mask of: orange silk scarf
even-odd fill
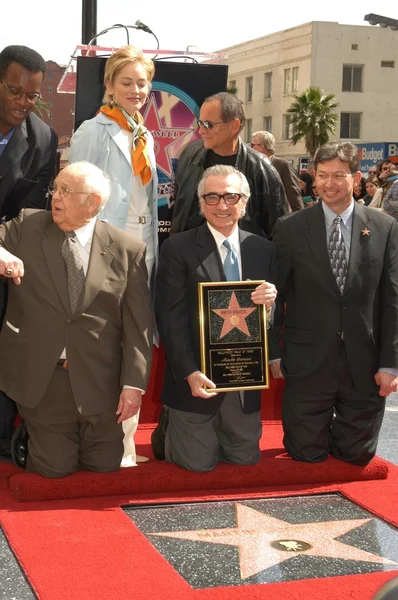
[[[140,175],[142,183],[145,186],[151,179],[152,175],[152,171],[146,147],[147,140],[145,136],[141,134],[133,145],[131,156],[132,158],[133,170],[135,175]],[[108,118],[117,122],[120,127],[131,132],[132,130],[127,120],[119,108],[106,106],[105,105],[100,108],[100,112],[104,113]],[[134,116],[134,119],[137,123],[139,125],[143,123],[143,119],[140,113],[137,111]]]

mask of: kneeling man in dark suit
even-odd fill
[[[285,447],[294,459],[311,462],[324,461],[330,453],[342,460],[359,465],[366,465],[374,456],[385,407],[385,397],[398,389],[398,223],[389,216],[356,203],[353,198],[353,187],[361,178],[357,148],[351,142],[330,142],[320,148],[315,157],[315,182],[322,201],[313,207],[279,220],[273,238],[277,248],[279,264],[277,284],[279,292],[285,297],[286,307],[282,335],[284,342],[281,365],[276,362],[272,365],[273,375],[286,378],[282,412]]]
[[[18,409],[26,424],[29,437],[26,470],[36,472],[48,477],[61,477],[80,469],[95,471],[113,471],[119,468],[123,452],[123,432],[121,423],[138,412],[148,378],[152,355],[151,313],[145,262],[145,244],[97,218],[110,196],[110,182],[101,170],[89,163],[79,162],[69,166],[60,172],[49,191],[52,196],[52,211],[25,209],[14,219],[0,226],[0,274],[10,279],[9,300],[3,328],[0,335],[0,388],[16,401]]]
[[[198,283],[243,279],[266,280],[252,294],[253,302],[271,307],[276,297],[276,289],[272,282],[275,277],[275,254],[273,244],[265,238],[240,230],[237,224],[250,197],[250,189],[245,176],[231,166],[217,165],[206,170],[198,187],[201,211],[207,221],[200,227],[173,235],[163,243],[157,277],[155,309],[160,336],[166,350],[167,362],[162,400],[168,408],[169,418],[165,442],[165,459],[192,471],[208,471],[213,469],[219,460],[237,464],[254,464],[260,460],[259,442],[261,435],[260,405],[261,391],[217,393],[211,390],[216,386],[200,370]],[[272,344],[272,330],[270,330],[270,358],[278,358],[278,343]]]

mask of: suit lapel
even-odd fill
[[[23,156],[28,149],[27,134],[26,121],[19,127],[17,127],[15,131],[2,154],[0,162],[0,178],[1,178],[8,174],[13,169],[16,164],[20,163]],[[22,173],[20,175],[22,178]]]
[[[114,256],[111,250],[113,241],[107,230],[105,225],[101,221],[97,220],[93,235],[88,270],[81,297],[75,313],[81,314],[91,303],[100,290]]]
[[[61,301],[67,314],[71,315],[66,267],[65,262],[62,256],[61,250],[64,239],[64,235],[61,229],[55,224],[52,221],[50,225],[46,230],[44,239],[42,241],[42,248],[49,271],[54,283]]]
[[[371,230],[372,213],[370,208],[369,210],[354,202],[354,210],[353,214],[351,238],[350,253],[347,277],[345,288],[345,293],[352,285],[362,260],[362,250],[363,242],[368,242],[368,237],[363,235],[362,230],[367,229]]]
[[[332,291],[340,297],[341,295],[331,267],[327,246],[327,237],[324,213],[322,207],[322,203],[320,202],[313,208],[305,209],[306,213],[306,224],[305,235],[313,255],[314,260],[317,264],[322,275],[321,282],[324,276]]]
[[[258,252],[256,254],[255,241],[255,236],[246,231],[239,229],[240,252],[242,271],[242,281],[250,279],[251,280],[258,280]]]
[[[210,281],[226,281],[225,275],[218,250],[214,238],[209,229],[206,222],[198,230],[196,238],[198,256],[206,275]]]

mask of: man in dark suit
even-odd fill
[[[0,226],[0,274],[14,280],[10,282],[9,299],[3,328],[0,334],[0,386],[16,402],[29,434],[27,469],[49,477],[62,477],[80,468],[95,471],[111,471],[119,468],[123,452],[123,434],[121,422],[138,412],[148,378],[152,355],[151,313],[145,261],[145,244],[122,231],[98,220],[96,216],[104,206],[110,194],[110,181],[96,166],[82,162],[67,166],[57,177],[52,191],[52,211],[22,210],[18,217]]]
[[[275,167],[279,174],[290,206],[293,212],[300,210],[304,208],[297,175],[292,166],[286,159],[280,158],[275,156],[275,138],[269,131],[258,131],[253,134],[251,144],[252,148],[268,157],[271,165]]]
[[[315,158],[316,185],[323,202],[278,221],[274,239],[278,254],[278,269],[277,287],[286,303],[282,337],[284,341],[282,360],[272,364],[273,375],[286,378],[282,412],[285,447],[294,459],[312,462],[323,461],[330,453],[343,460],[360,465],[366,465],[375,454],[385,406],[385,396],[398,389],[398,225],[391,217],[357,204],[352,197],[354,184],[361,179],[357,148],[350,142],[332,142],[320,147]]]
[[[35,51],[24,46],[7,46],[0,54],[0,222],[14,218],[21,208],[45,208],[47,188],[55,173],[58,138],[55,133],[32,112],[40,96],[40,90],[46,68],[45,60]],[[16,412],[15,403],[0,391],[0,456],[9,456],[10,439],[14,430]],[[0,328],[6,304],[7,286],[0,281]]]
[[[205,223],[197,228],[172,236],[164,242],[161,252],[156,285],[155,309],[160,336],[166,350],[167,363],[162,398],[163,403],[168,407],[169,420],[166,432],[165,447],[165,459],[190,470],[205,471],[213,469],[219,460],[240,464],[254,464],[260,459],[259,441],[261,434],[260,406],[261,391],[216,393],[214,384],[200,371],[198,299],[198,282],[226,281],[227,264],[233,263],[236,270],[233,279],[266,279],[252,294],[253,302],[271,307],[276,296],[275,286],[271,283],[275,277],[275,261],[273,244],[263,237],[243,231],[237,227],[250,196],[250,188],[244,175],[231,166],[217,165],[205,171],[198,187],[198,196]],[[272,344],[273,335],[270,329],[270,357],[279,357],[278,341]],[[225,246],[225,240],[231,246],[229,251]]]

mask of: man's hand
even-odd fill
[[[379,396],[385,397],[389,395],[394,392],[398,392],[398,377],[392,374],[381,371],[378,371],[374,377],[376,384],[380,387],[379,392]]]
[[[0,276],[8,278],[12,278],[16,285],[20,285],[21,281],[21,277],[23,277],[24,273],[24,266],[22,260],[8,252],[4,247],[0,247]]]
[[[206,399],[214,397],[218,392],[210,392],[206,391],[203,387],[205,385],[209,388],[215,389],[217,386],[200,371],[195,371],[187,377],[187,381],[190,387],[193,396],[202,398]]]
[[[284,379],[284,376],[281,370],[280,363],[281,365],[281,360],[279,359],[270,363],[270,368],[273,378],[278,379]]]
[[[272,307],[277,295],[277,291],[275,285],[269,282],[265,282],[260,285],[252,292],[251,297],[253,303],[258,304],[265,304],[267,310]]]
[[[135,415],[138,411],[141,405],[142,399],[142,395],[140,390],[134,389],[126,388],[122,390],[119,399],[119,401],[116,413],[120,417],[116,420],[118,424]]]

